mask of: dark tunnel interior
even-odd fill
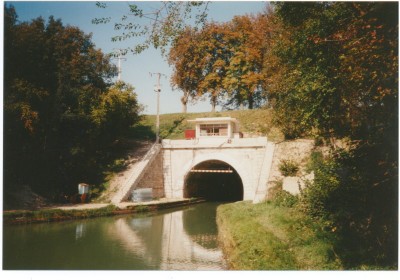
[[[208,201],[238,201],[243,200],[243,186],[242,181],[238,173],[228,164],[224,162],[215,160],[211,160],[200,163],[194,167],[190,171],[186,176],[185,180],[184,197],[189,198],[195,197],[198,198],[203,198]],[[202,172],[193,172],[192,170],[193,170]]]

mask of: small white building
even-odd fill
[[[242,135],[239,130],[239,122],[235,118],[227,117],[216,117],[212,118],[197,118],[193,120],[187,120],[195,124],[195,134],[193,138],[210,138],[214,137],[221,138],[242,138]]]

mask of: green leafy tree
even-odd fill
[[[139,121],[139,113],[143,110],[142,106],[138,103],[136,94],[132,86],[123,82],[119,81],[108,89],[105,93],[101,95],[98,106],[94,107],[91,113],[91,118],[98,128],[98,132],[100,137],[107,140],[106,142],[114,141],[121,137],[128,136],[129,132],[128,128]],[[114,133],[110,133],[111,130]]]
[[[61,21],[50,17],[47,23],[41,17],[28,22],[18,22],[15,10],[11,5],[5,8],[4,121],[4,188],[6,192],[23,185],[29,185],[36,191],[49,197],[61,192],[74,193],[78,182],[100,183],[103,169],[107,155],[104,151],[117,139],[124,136],[129,129],[137,120],[140,109],[132,87],[124,84],[113,85],[112,79],[117,74],[116,67],[110,63],[110,58],[94,47],[90,37],[74,26],[63,26]]]
[[[121,19],[113,19],[109,17],[96,18],[91,21],[95,24],[107,24],[111,22],[114,24],[114,29],[119,34],[111,38],[112,41],[117,42],[131,40],[133,45],[119,51],[123,54],[130,52],[134,54],[138,54],[150,47],[160,49],[162,54],[165,55],[169,46],[182,31],[191,24],[197,26],[205,23],[207,16],[209,2],[197,1],[167,1],[156,3],[157,8],[150,8],[144,3],[127,4],[127,14],[122,15]],[[101,2],[96,2],[97,7],[107,10],[107,3]]]
[[[305,191],[304,206],[311,215],[329,220],[332,230],[338,234],[338,241],[336,251],[349,268],[360,267],[364,264],[390,267],[397,266],[397,249],[398,205],[398,158],[398,3],[360,3],[338,2],[288,3],[282,2],[275,5],[277,19],[286,30],[280,34],[274,34],[273,54],[276,58],[276,65],[282,65],[284,70],[271,88],[276,99],[275,111],[277,120],[288,137],[298,137],[311,131],[333,141],[337,138],[347,137],[350,141],[351,147],[347,152],[335,149],[333,144],[332,156],[316,170],[315,182]]]
[[[294,136],[305,130],[316,127],[322,135],[365,137],[366,127],[379,125],[370,122],[379,115],[385,115],[390,112],[395,112],[393,105],[397,103],[396,76],[397,62],[395,33],[396,23],[392,12],[385,10],[392,8],[388,5],[342,3],[278,3],[275,9],[287,31],[276,37],[274,53],[279,57],[279,62],[286,68],[282,78],[276,80],[275,91],[276,98],[280,101],[277,105],[277,119],[298,122],[299,126],[296,133],[287,132]],[[296,113],[289,118],[284,118],[288,108],[293,108]],[[384,11],[388,13],[386,18],[382,19]],[[293,16],[297,13],[302,16]]]

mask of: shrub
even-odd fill
[[[309,172],[314,171],[318,169],[322,166],[324,162],[324,158],[322,152],[318,151],[313,151],[311,154],[306,166],[306,172],[311,173]]]
[[[379,170],[380,166],[384,165],[385,161],[375,162],[382,150],[382,146],[370,146],[364,145],[348,152],[342,151],[335,153],[332,157],[320,162],[315,170],[315,180],[303,193],[299,206],[306,213],[312,217],[324,220],[327,225],[327,229],[335,233],[338,241],[334,245],[335,251],[340,257],[346,267],[350,267],[378,265],[397,268],[398,220],[397,203],[397,175],[391,175],[387,168]]]
[[[290,160],[284,160],[280,163],[279,168],[279,169],[282,175],[286,177],[287,176],[295,176],[299,170],[298,164]]]
[[[282,190],[277,192],[276,192],[273,199],[273,203],[278,206],[288,207],[292,207],[296,205],[298,201],[298,197],[289,193],[289,192]]]

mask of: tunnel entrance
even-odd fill
[[[236,201],[243,200],[243,186],[241,178],[235,169],[225,162],[216,160],[209,160],[198,164],[191,169],[186,176],[184,188],[184,198],[199,197],[203,198],[209,201]]]

